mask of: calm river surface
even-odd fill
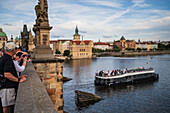
[[[131,57],[101,57],[94,59],[87,59],[77,60],[65,61],[64,66],[63,75],[67,77],[73,78],[74,79],[63,84],[64,107],[64,111],[71,113],[81,112],[84,113],[135,113],[166,113],[170,112],[170,55],[164,55],[149,56]],[[152,82],[140,84],[130,85],[118,87],[112,87],[94,86],[94,75],[97,70],[108,70],[130,68],[136,68],[138,67],[152,67],[155,69],[155,73],[159,73],[159,80],[155,82]],[[79,90],[99,95],[105,99],[98,102],[93,105],[90,105],[81,109],[78,108],[75,103],[75,90]],[[148,60],[148,64],[146,63]]]

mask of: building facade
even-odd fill
[[[158,44],[154,42],[150,41],[151,42],[137,42],[136,45],[136,50],[138,48],[148,50],[146,51],[154,50],[158,49]]]
[[[6,34],[7,33],[3,32],[2,28],[0,28],[0,49],[2,49],[6,44],[8,39]]]
[[[20,37],[16,37],[15,40],[15,44],[19,46],[21,46],[21,38]]]
[[[28,52],[31,52],[32,54],[34,47],[35,49],[34,38],[32,34],[31,30],[29,31],[28,44]]]
[[[88,58],[92,58],[92,53],[93,41],[91,40],[80,40],[80,35],[79,35],[77,26],[76,25],[75,34],[73,36],[73,42],[72,40],[69,44],[69,49],[72,56],[72,59],[77,59]]]
[[[136,41],[134,40],[126,40],[124,36],[122,36],[120,40],[116,41],[114,41],[114,44],[118,46],[120,49],[124,51],[126,48],[131,48],[135,49],[136,47]]]
[[[104,42],[97,42],[92,45],[94,45],[93,48],[105,50],[108,49],[113,49],[113,44],[108,43]]]
[[[73,40],[64,40],[50,41],[50,47],[54,48],[53,49],[53,53],[55,53],[56,49],[62,53],[60,54],[63,54],[65,50],[69,50],[71,55],[72,55],[72,59],[90,58],[92,58],[92,53],[93,41],[91,40],[80,40],[80,34],[78,33],[78,29],[76,25],[75,34],[73,36]]]
[[[87,40],[83,41],[71,41],[69,47],[71,49],[69,49],[73,59],[77,59],[88,58],[92,58],[92,52],[93,42],[90,40]]]
[[[70,41],[73,41],[71,40],[51,40],[50,43],[50,47],[52,48],[53,52],[54,55],[56,51],[56,50],[60,51],[61,54],[63,54],[65,50],[69,50],[69,45]]]

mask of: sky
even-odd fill
[[[139,39],[142,41],[170,41],[170,0],[48,0],[48,13],[50,26],[54,27],[50,32],[50,40],[72,39],[75,32],[76,24],[79,30],[79,33],[84,40],[92,40],[95,42],[99,41],[106,42],[118,40],[124,35],[125,39],[134,40],[138,41]],[[35,23],[36,16],[34,7],[38,4],[38,0],[0,0],[0,26],[7,35],[10,40],[12,34],[15,39],[16,36],[20,36],[20,32],[23,31],[23,25],[26,24],[29,30],[31,30],[33,35],[35,35],[32,30],[33,26]]]

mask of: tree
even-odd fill
[[[113,48],[114,53],[115,52],[119,52],[120,50],[120,48],[116,45],[114,43]]]
[[[142,48],[143,51],[147,51],[147,48]]]
[[[119,49],[119,47],[118,46],[114,44],[113,47],[113,49]]]
[[[57,54],[61,54],[61,53],[57,48],[55,53]]]
[[[63,56],[69,56],[70,55],[70,51],[69,50],[65,50]]]
[[[137,48],[137,51],[141,52],[139,51],[143,50],[141,48]]]
[[[98,53],[98,50],[96,48],[92,48],[92,53]]]

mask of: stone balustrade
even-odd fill
[[[14,111],[14,113],[57,113],[57,112],[46,90],[37,73],[34,68],[33,64],[31,63],[32,62],[28,63],[25,70],[22,74],[23,75],[28,75],[27,81],[19,84],[18,92],[15,106]]]

